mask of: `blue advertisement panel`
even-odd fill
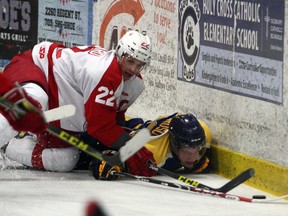
[[[206,86],[279,104],[283,103],[283,69],[284,47],[284,34],[285,4],[284,0],[197,0],[191,1],[179,0],[179,30],[178,34],[179,38],[178,61],[178,79],[189,82]]]
[[[37,41],[37,30],[38,22],[37,18],[38,14],[38,0],[20,0],[16,1],[0,1],[0,67],[6,66],[12,58],[14,56],[18,53],[31,49]]]
[[[92,33],[93,11],[93,0],[59,0],[39,0],[39,15],[38,38],[38,42],[45,41],[43,40],[61,43],[68,47],[79,45],[84,45],[91,44],[92,40]]]

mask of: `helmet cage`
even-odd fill
[[[199,159],[198,160],[203,157],[204,154],[206,153],[207,147],[206,139],[199,138],[195,140],[187,141],[175,138],[170,132],[170,143],[171,151],[178,155],[178,152],[180,148],[193,148],[197,150],[199,155]]]
[[[188,114],[175,116],[171,121],[169,126],[170,142],[171,151],[178,155],[179,148],[193,148],[199,151],[200,158],[201,157],[202,157],[206,151],[207,146],[205,133],[203,128],[200,123],[196,118],[195,116],[189,113]]]

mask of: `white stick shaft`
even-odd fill
[[[76,111],[76,107],[74,105],[70,104],[71,105],[64,105],[57,108],[52,109],[44,112],[44,116],[47,122],[50,122],[65,118],[69,117],[74,115]]]
[[[148,129],[146,128],[144,128],[140,130],[126,143],[126,145],[122,147],[119,151],[121,161],[125,161],[139,150],[149,141],[150,137],[150,133]]]

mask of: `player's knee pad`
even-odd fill
[[[80,156],[79,150],[73,147],[69,147],[67,148],[47,148],[43,150],[42,155],[43,167],[47,170],[51,171],[64,172],[68,172],[74,169],[79,159],[79,154]]]

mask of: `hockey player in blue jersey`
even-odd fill
[[[152,153],[155,160],[154,163],[159,167],[172,171],[176,171],[180,170],[191,173],[198,173],[210,171],[211,167],[208,155],[209,155],[209,147],[212,140],[212,136],[209,128],[203,121],[199,120],[193,115],[189,113],[185,114],[176,113],[165,117],[160,117],[153,121],[148,121],[139,123],[139,119],[132,119],[127,122],[127,126],[134,129],[134,131],[145,127],[149,129],[151,134],[151,141],[146,144],[145,147],[148,151]],[[114,177],[109,174],[112,170],[120,171],[125,167],[112,167],[104,162],[95,161],[92,168],[93,174],[96,179],[114,179]],[[148,166],[144,163],[142,164],[135,164],[134,169],[143,169]],[[147,177],[158,174],[151,170],[151,172],[147,172]],[[125,169],[129,173],[129,167]],[[137,125],[134,124],[138,121]]]
[[[198,173],[208,169],[210,164],[207,154],[207,149],[209,148],[212,138],[210,130],[206,124],[203,121],[199,120],[193,115],[189,113],[182,115],[177,113],[167,117],[161,117],[154,121],[149,121],[143,124],[141,127],[146,127],[150,130],[151,134],[155,139],[147,143],[145,146],[148,150],[152,152],[155,160],[158,166],[171,171],[176,171],[183,168],[185,171],[189,171],[191,173]]]

